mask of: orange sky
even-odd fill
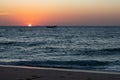
[[[118,25],[119,27],[120,23],[120,0],[0,0],[0,26],[3,25],[19,25],[17,26],[23,25],[21,26],[30,24],[35,25]]]

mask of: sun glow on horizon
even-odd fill
[[[32,25],[33,24],[28,24],[28,27],[31,27]]]

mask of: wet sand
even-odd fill
[[[8,66],[0,65],[0,80],[120,80],[120,73],[114,72],[109,72],[95,71],[79,70],[63,69],[51,68],[35,67],[19,66]]]

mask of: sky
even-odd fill
[[[31,24],[35,26],[38,25],[68,25],[66,26],[73,25],[81,25],[79,26],[86,25],[92,25],[97,26],[95,25],[116,26],[120,26],[120,0],[0,0],[0,26],[9,26],[13,25],[18,26],[25,26],[29,24]]]

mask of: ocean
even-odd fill
[[[120,72],[120,27],[110,26],[98,26],[91,26],[87,27],[83,26],[84,27],[69,26],[65,27],[63,26],[59,26],[55,28],[39,27],[9,27],[1,26],[0,29],[0,65],[7,65],[26,66],[45,67],[75,69],[91,70],[106,71],[115,71]]]

